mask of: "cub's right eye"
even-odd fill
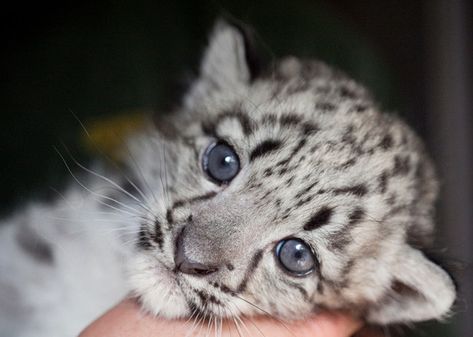
[[[290,238],[279,242],[276,246],[275,254],[281,266],[288,272],[296,276],[304,276],[310,274],[315,268],[317,264],[316,258],[307,244],[300,239]]]
[[[240,162],[238,156],[232,147],[224,142],[220,141],[211,144],[205,151],[202,161],[203,168],[207,175],[215,182],[219,184],[224,184],[230,182],[238,173],[240,169]]]

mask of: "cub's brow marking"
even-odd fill
[[[330,220],[333,213],[333,208],[327,207],[329,206],[324,206],[307,221],[304,226],[304,230],[309,231],[316,229],[329,223]]]
[[[248,115],[247,115],[240,110],[236,109],[237,110],[231,110],[222,112],[217,116],[215,120],[211,121],[209,120],[202,122],[201,127],[204,134],[211,136],[216,136],[216,130],[219,125],[224,121],[228,119],[235,119],[240,123],[243,133],[247,136],[251,135],[255,128],[255,125]]]
[[[275,140],[269,139],[264,141],[258,145],[251,151],[250,156],[250,161],[252,161],[259,157],[263,156],[271,152],[278,150],[281,146],[282,144],[280,140]]]
[[[169,224],[171,224],[174,222],[173,215],[173,211],[177,208],[190,204],[197,202],[208,200],[212,198],[218,194],[214,191],[210,191],[202,195],[197,196],[187,199],[180,199],[174,202],[170,208],[166,210],[166,219]]]
[[[203,201],[210,199],[216,196],[217,192],[213,191],[210,191],[210,192],[187,199],[181,199],[174,202],[171,208],[173,209],[184,206],[184,205],[188,204],[192,204],[196,202]]]

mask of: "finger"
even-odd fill
[[[303,337],[307,336],[316,337],[347,337],[351,335],[361,328],[362,324],[361,322],[341,313],[321,313],[307,320],[301,321],[285,322],[270,318],[265,317],[245,318],[243,322],[247,325],[247,330],[243,331],[243,335],[258,336],[285,337]],[[228,320],[225,325],[233,325],[228,328],[228,332],[225,336],[235,336],[236,324]]]
[[[286,323],[275,319],[263,317],[246,318],[242,320],[233,320],[229,319],[215,323],[182,320],[165,320],[145,315],[133,300],[126,300],[121,303],[106,313],[82,332],[80,337],[120,337],[169,336],[182,337],[187,336],[212,335],[216,328],[222,337],[235,336],[295,337],[302,337],[306,336],[317,337],[347,337],[354,333],[362,324],[346,315],[339,313],[322,313],[306,321]]]

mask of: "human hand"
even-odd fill
[[[207,322],[197,325],[185,320],[166,320],[152,317],[143,313],[135,302],[131,300],[125,300],[110,310],[84,330],[79,337],[119,337],[172,336],[176,337],[193,336],[209,336],[216,333],[215,323]],[[255,336],[288,337],[348,337],[355,333],[361,326],[361,322],[341,313],[321,313],[306,321],[283,323],[271,318],[263,317],[245,318],[235,323],[229,320],[223,322],[219,336],[225,337],[230,336]]]

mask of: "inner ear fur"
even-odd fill
[[[381,324],[397,323],[428,320],[433,319],[441,319],[449,314],[452,305],[456,296],[456,288],[453,280],[447,272],[440,266],[430,260],[419,250],[405,245],[396,258],[392,267],[392,272],[391,283],[387,288],[384,297],[380,299],[378,303],[368,314],[368,321]]]
[[[250,27],[236,20],[218,19],[210,35],[210,41],[204,53],[201,65],[201,77],[208,79],[216,83],[225,84],[225,82],[236,83],[249,83],[259,76],[263,67],[262,57],[257,49],[255,41],[255,33]]]

